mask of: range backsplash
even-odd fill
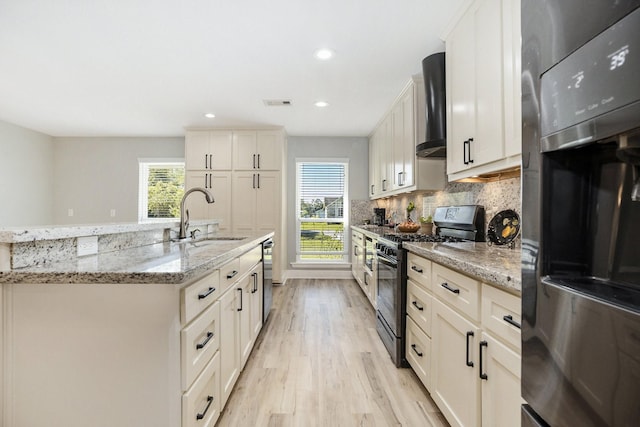
[[[486,219],[487,224],[496,213],[506,209],[512,209],[521,215],[521,178],[512,178],[493,182],[483,183],[449,183],[443,191],[411,193],[374,201],[366,200],[352,200],[350,218],[353,225],[363,224],[365,220],[373,221],[373,207],[386,208],[388,220],[396,222],[401,222],[406,219],[406,207],[412,200],[417,208],[411,214],[412,220],[417,221],[420,216],[428,216],[439,206],[470,204],[477,204],[485,207]]]

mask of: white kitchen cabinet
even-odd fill
[[[479,327],[440,301],[436,298],[433,302],[432,334],[433,333],[431,366],[432,382],[431,395],[443,414],[452,426],[457,427],[481,426],[481,386],[478,371],[478,344],[481,338]]]
[[[483,332],[479,347],[481,363],[479,367],[479,372],[482,377],[482,426],[501,427],[511,427],[520,426],[521,406],[524,402],[521,397],[520,387],[521,371],[521,357],[518,353],[495,338],[491,334]]]
[[[241,280],[238,287],[242,289],[242,296],[240,300],[239,312],[240,322],[240,370],[244,369],[252,350],[258,334],[262,327],[262,317],[261,313],[262,301],[262,271],[261,266],[256,266],[250,273]]]
[[[229,131],[199,130],[190,130],[186,132],[185,141],[185,159],[187,170],[231,170],[232,164],[232,151],[233,133]]]
[[[236,233],[259,231],[277,230],[281,214],[281,189],[279,172],[233,172],[233,185],[234,193],[232,201],[233,223],[233,229]]]
[[[192,386],[182,397],[182,427],[213,427],[216,423],[219,417],[221,409],[219,394],[220,390],[219,379],[220,381],[219,373],[220,353],[218,352],[209,362],[203,370],[201,375],[196,379]]]
[[[220,299],[220,322],[221,326],[220,337],[220,391],[221,407],[224,407],[239,376],[241,368],[240,363],[240,318],[239,314],[240,302],[240,294],[243,289],[236,286],[232,286],[224,293]]]
[[[282,158],[281,152],[282,142],[282,131],[235,131],[233,137],[233,166],[235,170],[281,170]]]
[[[447,173],[450,181],[498,171],[519,166],[521,149],[520,76],[520,6],[518,0],[475,0],[459,19],[446,37],[447,145]]]
[[[388,112],[370,136],[370,166],[374,171],[370,176],[369,188],[370,192],[370,198],[386,197],[406,192],[421,190],[443,190],[445,183],[445,160],[435,159],[416,158],[415,152],[417,144],[424,142],[426,128],[425,121],[425,101],[424,84],[421,77],[416,76],[409,81]]]
[[[352,255],[351,263],[352,275],[359,285],[364,291],[364,264],[365,248],[364,237],[363,233],[356,231],[352,231],[352,237],[351,241],[352,249],[351,253]]]
[[[191,220],[200,219],[215,219],[219,220],[219,230],[231,230],[232,218],[232,187],[231,172],[227,171],[186,171],[185,188],[202,187],[209,190],[214,197],[215,202],[210,204],[206,202],[206,198],[201,194],[190,195],[185,202],[185,206],[189,211],[189,216]]]

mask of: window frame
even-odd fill
[[[184,158],[138,158],[139,177],[138,188],[138,220],[140,223],[179,220],[179,217],[153,218],[148,218],[148,180],[150,168],[182,168],[184,172],[185,182],[186,184],[186,166]],[[185,189],[184,185],[183,190]]]
[[[296,264],[330,265],[331,264],[344,264],[349,262],[348,236],[349,222],[349,159],[343,158],[297,158],[295,161],[295,234],[296,258]],[[318,218],[300,218],[301,205],[300,201],[301,197],[301,181],[300,168],[302,164],[340,164],[344,169],[344,186],[342,196],[343,202],[342,211],[342,218],[330,218],[332,222],[343,224],[342,251],[335,251],[331,252],[325,251],[306,252],[303,254],[301,251],[301,239],[302,223],[309,222],[318,222]],[[341,258],[329,258],[325,259],[319,258],[314,259],[302,258],[302,255],[314,255],[316,254],[320,255],[325,254],[337,255]]]

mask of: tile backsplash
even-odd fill
[[[406,207],[412,200],[417,208],[411,213],[411,217],[415,222],[421,216],[428,216],[439,206],[470,204],[484,205],[487,224],[496,213],[506,209],[513,209],[521,216],[521,181],[519,177],[486,183],[462,183],[454,182],[447,185],[443,191],[412,193],[374,201],[364,200],[351,200],[351,212],[350,217],[352,225],[363,224],[364,220],[373,220],[373,207],[385,208],[388,220],[393,220],[395,214],[395,222],[402,222],[406,216]]]

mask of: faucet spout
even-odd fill
[[[180,208],[180,224],[179,239],[186,239],[187,230],[189,225],[189,212],[187,208],[185,211],[185,201],[188,195],[195,191],[200,192],[204,194],[207,202],[210,203],[214,203],[214,198],[210,191],[201,187],[195,187],[186,191],[183,196],[181,201]]]

